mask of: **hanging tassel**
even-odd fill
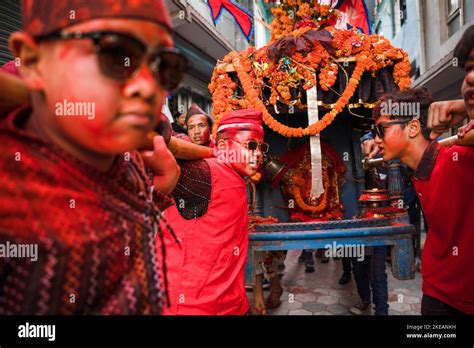
[[[310,137],[310,146],[311,168],[311,188],[310,195],[311,203],[315,202],[317,198],[319,198],[324,191],[322,176],[322,157],[320,139],[320,135],[319,134]],[[313,124],[319,120],[319,116],[317,100],[317,83],[310,89],[306,91],[307,95],[308,115],[308,124]]]

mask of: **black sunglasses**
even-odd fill
[[[63,31],[43,37],[37,38],[38,41],[53,40],[60,40],[83,39],[88,38],[92,39],[95,47],[101,72],[106,76],[118,82],[124,82],[132,77],[139,71],[144,59],[147,59],[147,63],[157,82],[164,88],[169,91],[174,91],[183,79],[186,71],[190,68],[190,64],[185,56],[181,54],[179,50],[175,48],[162,47],[155,50],[149,50],[148,46],[137,38],[123,33],[108,31],[86,32],[88,33],[76,32],[61,32]]]
[[[396,120],[398,121],[382,122],[377,125],[374,125],[371,131],[372,137],[375,139],[377,135],[380,139],[383,139],[384,138],[385,126],[389,125],[400,124],[404,124],[409,122],[411,120]]]

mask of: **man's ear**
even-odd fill
[[[38,45],[35,41],[29,34],[22,32],[16,32],[11,35],[9,42],[9,45],[18,63],[18,68],[22,79],[30,90],[38,91],[43,89],[43,83],[41,77],[41,75],[38,70],[38,65],[40,54]]]
[[[414,138],[418,136],[418,134],[420,134],[422,129],[421,128],[421,124],[419,120],[420,119],[414,119],[410,121],[407,126],[408,128],[408,134],[410,138]]]

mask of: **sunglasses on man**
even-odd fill
[[[375,139],[377,135],[380,139],[384,139],[385,129],[389,128],[390,125],[401,124],[409,123],[408,122],[412,120],[408,119],[406,120],[399,120],[386,122],[382,122],[378,124],[373,126],[372,131],[371,129],[372,137]]]
[[[88,38],[92,40],[97,54],[99,68],[104,76],[119,82],[124,82],[134,77],[139,70],[145,59],[156,80],[161,86],[170,92],[176,90],[183,78],[185,73],[190,67],[188,60],[175,48],[162,47],[152,50],[144,43],[140,40],[134,37],[124,33],[110,31],[82,32],[60,32],[38,38],[38,41],[84,39]]]

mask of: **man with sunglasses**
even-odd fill
[[[388,95],[382,98],[382,102],[390,100],[392,105],[399,103],[419,103],[421,115],[401,117],[382,114],[380,106],[374,110],[375,126],[374,131],[375,139],[385,162],[398,158],[414,172],[412,180],[429,227],[422,255],[423,295],[421,309],[422,315],[456,315],[465,313],[474,314],[474,273],[468,266],[474,264],[474,255],[470,249],[474,242],[474,230],[469,219],[474,213],[474,148],[461,146],[442,147],[435,141],[430,141],[430,131],[427,127],[428,109],[431,103],[431,97],[426,89],[412,89]]]
[[[168,236],[164,236],[167,254],[171,307],[164,310],[164,314],[177,315],[244,315],[250,310],[244,286],[244,268],[247,260],[248,238],[248,213],[246,183],[244,179],[255,174],[263,160],[263,153],[268,152],[268,144],[264,143],[261,111],[245,109],[231,112],[223,117],[219,124],[216,137],[215,158],[189,162],[181,164],[181,174],[178,184],[172,194],[175,203],[163,213],[174,229],[182,244],[178,245]]]
[[[156,233],[162,235],[158,219],[170,200],[158,190],[170,192],[177,181],[180,170],[161,137],[154,138],[155,149],[140,156],[136,150],[143,143],[147,133],[158,125],[161,107],[168,92],[176,87],[183,76],[186,63],[182,56],[172,47],[171,22],[164,0],[118,1],[48,0],[25,0],[22,4],[24,31],[11,35],[10,45],[18,63],[21,76],[31,91],[31,104],[14,111],[0,126],[0,140],[3,150],[0,156],[0,245],[27,250],[38,248],[37,258],[19,257],[0,258],[0,314],[161,314],[165,291],[159,281],[154,244]],[[156,173],[154,191],[151,178],[145,171],[144,162]],[[85,117],[84,110],[93,110],[93,117]]]

